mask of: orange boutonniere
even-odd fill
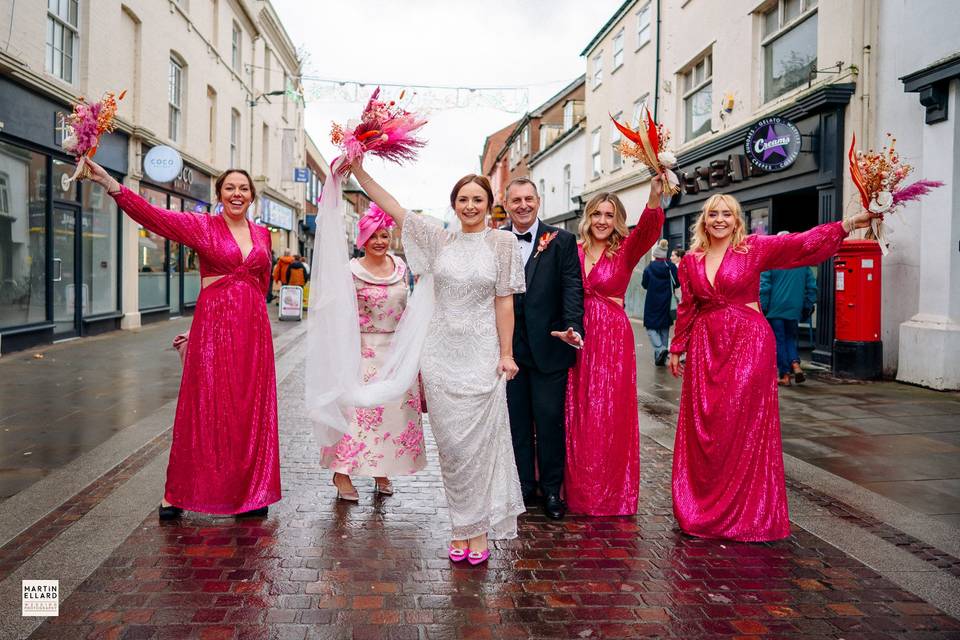
[[[543,233],[540,237],[538,243],[536,252],[533,258],[535,258],[541,254],[555,238],[559,232],[555,231],[551,233]]]

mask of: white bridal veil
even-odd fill
[[[311,272],[311,286],[307,319],[307,341],[305,398],[307,411],[320,446],[334,445],[343,435],[351,433],[351,421],[356,407],[373,407],[401,400],[417,379],[422,348],[434,307],[433,275],[424,274],[410,298],[389,347],[384,364],[373,379],[363,382],[357,300],[347,253],[347,237],[342,210],[343,205],[340,178],[333,169],[325,182],[319,206]]]

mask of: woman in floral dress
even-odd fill
[[[357,408],[351,426],[351,434],[345,435],[337,444],[322,450],[321,465],[335,472],[333,480],[341,500],[356,501],[360,498],[349,476],[374,477],[374,492],[390,496],[394,492],[388,477],[414,473],[424,468],[426,462],[421,417],[421,398],[418,388],[411,388],[401,404],[368,408]],[[365,256],[350,261],[358,304],[364,382],[371,380],[382,365],[393,334],[406,306],[408,292],[406,264],[398,257],[388,253],[394,221],[373,203],[360,222],[356,247],[365,249]]]

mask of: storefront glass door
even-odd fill
[[[70,337],[78,334],[79,310],[86,300],[87,291],[85,284],[78,291],[76,239],[76,232],[79,207],[58,203],[53,210],[53,246],[52,271],[50,277],[53,294],[53,320],[55,324],[54,333],[59,338]]]

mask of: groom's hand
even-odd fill
[[[579,349],[583,348],[583,340],[579,333],[575,331],[572,327],[563,332],[559,331],[552,331],[551,336],[558,338],[573,347]]]

